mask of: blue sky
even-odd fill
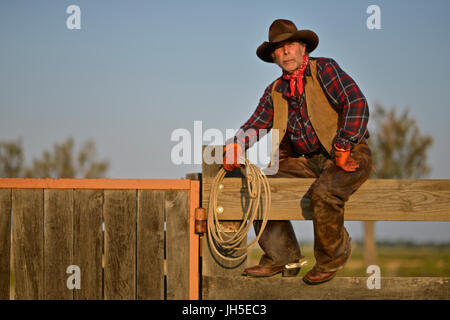
[[[298,27],[314,30],[320,38],[319,46],[311,55],[333,58],[355,79],[371,106],[377,101],[386,107],[402,110],[408,105],[422,132],[433,136],[434,144],[429,153],[429,164],[432,168],[431,178],[450,179],[450,171],[448,146],[450,109],[446,94],[450,86],[450,42],[448,38],[450,1],[321,1],[186,1],[103,1],[0,0],[0,140],[22,139],[28,161],[70,136],[74,137],[78,147],[85,139],[92,138],[96,141],[99,157],[110,159],[109,178],[179,178],[190,172],[200,172],[200,165],[173,165],[169,153],[175,144],[169,138],[174,129],[183,128],[193,131],[193,121],[202,120],[203,129],[216,128],[222,131],[239,128],[253,112],[265,87],[281,74],[278,66],[260,61],[255,54],[257,46],[267,39],[268,28],[273,19],[284,18],[294,21]],[[450,241],[449,223],[430,223],[426,224],[400,223],[394,229],[399,231],[400,236]],[[66,29],[66,7],[76,3],[81,9],[81,30]],[[381,8],[381,30],[369,30],[366,26],[366,8],[374,3]],[[394,224],[378,223],[376,233],[381,235]],[[431,230],[420,236],[410,230]],[[354,232],[358,233],[360,223],[355,222]]]

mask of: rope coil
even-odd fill
[[[219,221],[218,213],[220,213],[217,204],[220,187],[227,172],[222,167],[218,172],[212,184],[209,201],[207,221],[208,236],[208,240],[213,251],[224,260],[231,261],[238,261],[246,257],[248,248],[258,241],[262,234],[267,223],[271,205],[271,195],[270,186],[267,178],[260,168],[259,168],[245,159],[245,166],[247,170],[246,177],[248,190],[250,201],[241,223],[237,231],[230,235]],[[256,238],[244,247],[240,246],[244,239],[246,239],[253,222],[257,217],[262,220],[261,228]],[[260,199],[264,192],[264,201],[262,207],[262,217],[258,217],[258,212],[260,208]]]

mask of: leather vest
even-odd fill
[[[338,113],[330,103],[317,78],[317,68],[315,59],[310,59],[309,63],[311,76],[306,76],[307,80],[304,87],[306,100],[307,113],[311,124],[320,142],[327,152],[331,155],[332,150],[339,126],[340,121]],[[286,97],[281,93],[274,90],[275,86],[282,80],[280,79],[273,83],[271,97],[272,95],[274,113],[272,129],[279,129],[278,134],[272,130],[272,154],[271,159],[273,162],[273,157],[274,153],[281,143],[286,133],[288,116],[288,102]]]

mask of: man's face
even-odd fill
[[[273,56],[274,62],[282,68],[286,72],[290,74],[296,70],[300,67],[303,61],[303,57],[305,53],[305,45],[304,45],[297,41],[286,41],[281,43],[273,50]]]

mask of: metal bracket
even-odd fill
[[[195,211],[195,233],[200,235],[206,233],[206,223],[207,217],[206,212],[204,208],[196,208]]]

